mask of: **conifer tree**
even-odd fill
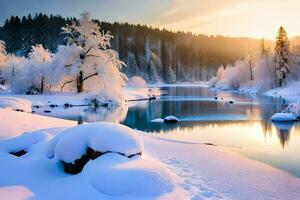
[[[276,75],[276,85],[279,87],[286,85],[287,80],[290,73],[289,62],[289,42],[287,34],[284,28],[281,26],[279,29],[276,39],[275,46],[275,53],[274,60]]]

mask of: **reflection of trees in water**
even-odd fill
[[[290,122],[276,122],[278,123],[273,123],[276,128],[277,135],[283,148],[285,148],[285,147],[288,143],[290,139],[291,130],[294,125],[294,123]]]
[[[107,107],[92,108],[90,107],[84,110],[84,112],[82,112],[78,119],[80,119],[77,121],[96,122],[103,121],[120,123],[121,121],[125,120],[128,110],[128,106],[112,106],[114,107],[105,108]]]
[[[280,130],[279,128],[278,132],[278,136],[281,144],[284,150],[285,145],[288,144],[290,137],[290,129],[288,130]]]

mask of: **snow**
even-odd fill
[[[294,114],[290,113],[278,113],[274,114],[271,118],[272,121],[276,121],[278,122],[282,121],[283,122],[292,121],[296,121],[297,119],[297,118]]]
[[[65,147],[64,152],[72,152],[81,146],[64,146],[64,141],[70,141],[67,136],[76,132],[82,136],[86,133],[88,137],[90,132],[78,132],[81,131],[86,131],[103,130],[110,131],[102,134],[98,132],[92,132],[96,138],[92,138],[91,145],[94,148],[99,147],[103,150],[119,151],[130,154],[141,150],[142,146],[134,146],[132,138],[138,137],[136,132],[122,125],[107,123],[95,123],[93,124],[87,124],[64,130],[51,129],[37,130],[31,133],[22,134],[18,137],[7,140],[2,140],[0,144],[0,181],[3,196],[9,196],[11,191],[6,189],[7,186],[18,186],[20,183],[25,189],[29,187],[36,199],[109,199],[173,199],[176,197],[184,199],[186,194],[183,188],[179,187],[176,181],[176,175],[171,172],[163,165],[159,162],[151,160],[144,156],[137,155],[130,158],[115,152],[106,153],[94,160],[89,161],[80,173],[76,175],[69,175],[64,172],[57,154],[49,159],[47,156],[48,150],[56,148],[55,153],[58,153],[59,144]],[[26,149],[27,153],[21,157],[17,157],[8,153],[12,149]],[[10,116],[9,120],[15,123],[16,119]],[[33,123],[39,121],[34,117],[31,118]],[[115,144],[115,149],[111,148],[111,144]],[[140,143],[136,145],[141,145],[142,140],[138,139]],[[101,137],[95,136],[98,134],[103,136]],[[72,140],[77,137],[73,135]],[[105,141],[107,146],[98,144],[105,144]],[[57,143],[56,147],[53,144]]]
[[[55,141],[57,142],[54,150],[56,158],[67,163],[74,163],[74,161],[81,158],[86,152],[89,147],[95,151],[104,153],[107,152],[114,152],[123,154],[129,156],[137,154],[143,152],[143,146],[141,140],[133,130],[123,125],[118,124],[114,123],[104,122],[96,122],[98,123],[85,124],[74,127],[66,130],[59,135],[58,135],[59,139]]]
[[[144,159],[137,155],[133,160],[118,154],[110,153],[111,154],[106,154],[98,158],[94,161],[88,163],[84,169],[84,175],[86,175],[96,189],[108,195],[116,196],[127,195],[143,198],[154,198],[164,193],[170,193],[174,190],[176,183],[172,180],[172,176],[168,170],[167,170],[158,163],[150,160]],[[96,168],[100,169],[95,172]],[[176,197],[180,199],[180,196]]]
[[[1,109],[0,116],[6,122],[1,124],[0,139],[4,134],[12,137],[20,135],[24,132],[35,131],[26,139],[23,134],[19,140],[29,141],[24,147],[28,146],[28,153],[21,157],[17,157],[7,153],[8,144],[1,147],[6,142],[1,140],[0,161],[0,189],[1,199],[8,195],[17,195],[22,199],[26,199],[30,195],[35,199],[138,199],[192,199],[196,200],[205,199],[297,199],[300,195],[300,179],[285,172],[263,163],[249,159],[224,147],[173,141],[162,139],[140,132],[140,136],[144,144],[144,151],[143,156],[135,156],[130,158],[114,153],[105,154],[87,163],[82,172],[76,175],[69,175],[64,172],[60,163],[54,156],[50,160],[46,155],[50,144],[64,129],[55,127],[66,127],[76,125],[69,121],[56,119],[30,114],[11,111]],[[11,193],[10,187],[16,188],[19,193]],[[47,126],[51,129],[38,130]],[[12,145],[16,139],[9,139]],[[24,195],[20,191],[26,191]],[[35,134],[44,136],[33,136]]]
[[[158,118],[151,120],[151,122],[158,123],[163,123],[164,121],[165,120],[161,118]]]
[[[290,81],[287,85],[287,86],[279,88],[275,88],[270,90],[264,93],[266,94],[264,95],[276,97],[280,97],[285,99],[290,102],[297,103],[298,103],[300,95],[300,81]]]
[[[32,111],[32,105],[31,101],[24,99],[20,98],[8,97],[0,97],[0,108],[8,109],[11,110],[15,110],[25,112],[31,113]]]
[[[27,188],[22,186],[9,186],[7,187],[0,187],[0,195],[2,200],[22,200],[34,198],[34,193]]]
[[[15,137],[25,132],[28,132],[33,131],[39,129],[48,129],[54,127],[68,127],[76,125],[76,122],[72,121],[57,119],[43,116],[26,113],[17,112],[4,109],[0,109],[0,120],[1,124],[0,129],[0,140],[2,139],[6,139]]]
[[[281,113],[277,113],[272,116],[271,119],[272,121],[276,121],[280,122],[280,121],[284,122],[285,121],[297,121],[299,119],[300,115],[300,105],[298,104],[289,104],[285,110]]]
[[[107,92],[89,93],[78,94],[70,93],[52,93],[40,95],[29,95],[13,94],[5,92],[0,93],[0,104],[0,108],[6,107],[11,109],[15,109],[22,108],[27,110],[31,112],[31,106],[46,107],[52,105],[59,106],[63,106],[67,104],[75,106],[80,105],[89,105],[93,101],[97,100],[100,105],[107,104],[110,106],[114,106],[118,105],[121,106],[125,104],[125,100],[129,101],[133,101],[143,99],[147,99],[154,96],[156,97],[162,95],[161,91],[157,88],[146,88],[130,87],[126,87],[124,93],[125,99],[117,96],[111,92]],[[122,99],[122,102],[119,100]]]
[[[164,118],[164,122],[167,123],[175,123],[179,121],[180,120],[176,117],[171,115],[172,116],[167,116]]]

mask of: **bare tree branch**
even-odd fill
[[[97,76],[98,74],[98,72],[95,73],[90,75],[84,78],[83,81],[84,81],[94,76]]]
[[[75,80],[70,80],[72,81],[68,81],[64,83],[61,87],[61,92],[62,92],[65,86],[66,85],[70,83],[75,82]]]

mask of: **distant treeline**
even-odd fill
[[[126,23],[110,23],[97,21],[104,31],[110,31],[114,36],[112,43],[112,48],[119,52],[120,57],[128,66],[123,70],[129,77],[136,75],[141,76],[148,81],[163,81],[168,82],[183,81],[206,80],[212,76],[220,65],[224,65],[231,64],[235,61],[243,58],[247,49],[259,48],[260,40],[248,38],[235,38],[219,36],[196,35],[191,33],[179,32],[172,32],[140,25],[134,25]],[[41,44],[54,53],[59,44],[65,44],[64,37],[61,33],[61,27],[71,23],[76,18],[64,18],[60,16],[47,15],[43,14],[37,14],[34,16],[29,15],[21,18],[13,16],[5,21],[4,25],[0,29],[0,40],[5,41],[8,52],[26,56],[30,51],[32,45]]]

